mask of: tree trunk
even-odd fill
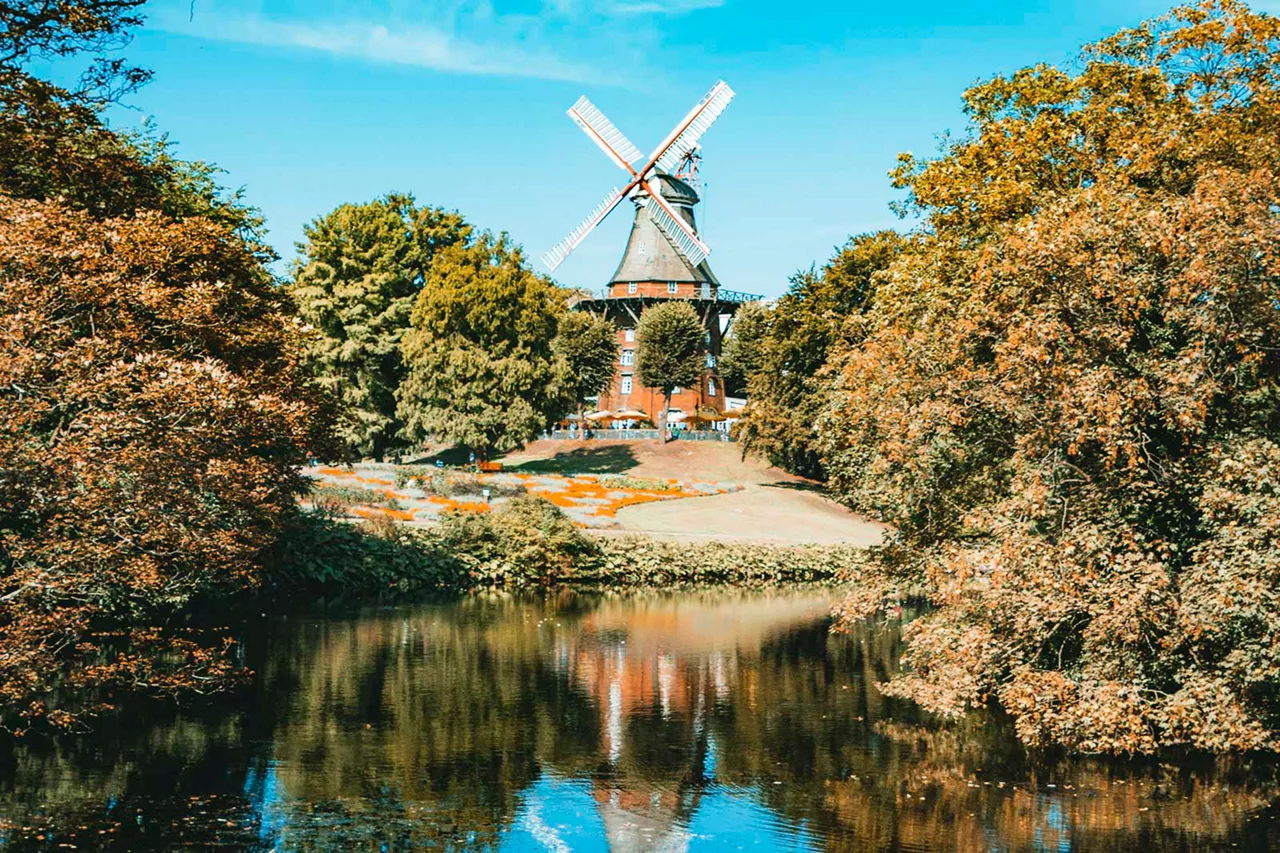
[[[659,428],[660,434],[660,441],[665,444],[668,440],[668,423],[671,393],[668,391],[664,393],[664,401],[661,415]]]

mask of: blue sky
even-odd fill
[[[482,227],[508,231],[535,259],[571,229],[622,176],[563,114],[580,94],[587,94],[642,150],[649,151],[718,78],[728,81],[739,96],[704,139],[705,202],[699,211],[713,266],[725,287],[776,296],[795,270],[825,258],[852,233],[902,225],[887,208],[895,194],[885,177],[899,151],[934,151],[939,133],[963,130],[960,92],[977,79],[1040,61],[1071,62],[1081,44],[1164,11],[1168,3],[1126,0],[868,3],[821,0],[792,4],[753,0],[305,0],[155,0],[127,56],[155,71],[155,80],[111,116],[117,127],[151,118],[178,143],[180,155],[215,162],[267,217],[271,240],[287,261],[305,222],[343,202],[368,200],[389,191],[410,191],[422,202],[456,209]],[[558,281],[577,287],[602,287],[619,259],[632,213],[623,206],[556,272]]]

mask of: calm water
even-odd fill
[[[890,674],[901,650],[894,632],[836,637],[828,632],[829,595],[810,591],[784,594],[567,595],[546,600],[487,599],[281,619],[244,641],[246,662],[260,674],[252,690],[231,704],[194,714],[135,712],[87,737],[0,748],[0,845],[20,849],[170,849],[615,851],[754,850],[1264,850],[1280,845],[1277,766],[1260,760],[1130,762],[1029,757],[1014,745],[1003,722],[983,714],[949,727],[879,695],[873,684]]]

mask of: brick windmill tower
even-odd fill
[[[604,290],[576,300],[574,308],[606,317],[616,325],[619,346],[618,367],[611,389],[599,399],[601,408],[616,412],[638,411],[655,418],[664,398],[658,389],[640,386],[634,375],[636,326],[645,307],[666,300],[680,299],[692,303],[706,330],[703,374],[697,388],[683,388],[672,397],[672,412],[693,415],[724,410],[724,387],[716,368],[722,337],[739,305],[760,297],[723,289],[706,261],[710,249],[698,234],[693,207],[699,202],[697,170],[700,159],[700,139],[733,98],[734,93],[722,80],[702,99],[647,158],[584,96],[567,113],[629,178],[625,187],[613,189],[588,217],[542,259],[552,272],[625,198],[635,205],[634,221],[621,262]]]

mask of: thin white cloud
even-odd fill
[[[528,48],[519,44],[489,44],[467,40],[437,28],[420,26],[391,26],[358,21],[311,22],[292,22],[245,16],[205,20],[184,30],[188,34],[215,40],[257,45],[313,50],[340,57],[468,74],[518,76],[570,81],[601,81],[601,75],[588,66],[563,60],[548,51]],[[161,24],[161,28],[171,31],[175,28]]]
[[[702,10],[718,8],[724,5],[725,0],[620,0],[609,5],[610,9],[614,14],[625,15],[638,15],[642,14],[661,15],[683,15]]]
[[[599,84],[624,84],[637,77],[648,48],[661,38],[654,26],[633,24],[636,14],[671,16],[720,5],[724,0],[544,0],[541,14],[500,14],[485,0],[465,0],[425,4],[408,16],[400,3],[395,11],[379,3],[328,5],[328,15],[263,13],[234,1],[203,0],[191,11],[187,0],[160,0],[150,16],[150,26],[163,31],[219,41],[314,51],[348,59],[411,66],[462,74],[513,76]]]

